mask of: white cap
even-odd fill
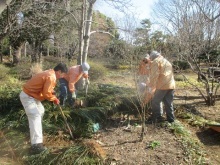
[[[149,53],[148,55],[147,53],[144,58],[145,59],[149,59],[150,57]]]
[[[89,64],[86,62],[84,62],[83,64],[82,62],[82,66],[81,64],[83,72],[86,74],[88,74],[88,71],[90,68]]]

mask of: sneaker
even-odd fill
[[[48,147],[43,146],[43,144],[41,143],[36,143],[38,144],[33,144],[31,147],[31,153],[34,154],[38,154],[48,149],[46,148]]]

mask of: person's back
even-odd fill
[[[48,90],[48,89],[52,89],[55,88],[56,82],[55,70],[51,69],[39,73],[35,75],[23,85],[23,91],[27,94],[41,101],[45,100],[46,99],[50,101],[54,100],[56,96],[52,95],[52,91]]]
[[[172,65],[167,59],[162,56],[160,56],[153,60],[152,64],[151,62],[150,79],[150,84],[149,84],[152,88],[155,87],[157,89],[175,89],[175,82],[173,73],[173,69]]]

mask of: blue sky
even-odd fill
[[[135,14],[135,15],[138,19],[143,20],[141,19],[149,18],[151,17],[152,7],[155,2],[157,2],[157,0],[131,0],[131,4],[132,3],[134,7],[129,9]],[[103,1],[104,0],[97,0],[97,2],[95,4],[95,9],[97,9],[102,13],[114,19],[115,17],[122,16],[122,13],[116,11],[118,10],[114,9]]]

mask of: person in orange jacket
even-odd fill
[[[141,61],[139,65],[138,72],[138,93],[140,97],[141,101],[143,101],[143,105],[147,104],[145,103],[150,101],[148,101],[149,97],[148,99],[149,84],[150,80],[149,79],[151,66],[152,60],[151,62],[150,55],[148,54],[146,54],[144,58]],[[148,113],[151,114],[152,114],[152,109],[150,106],[148,109]],[[161,101],[160,106],[162,111],[163,109],[163,105]],[[150,103],[148,104],[151,105]]]
[[[172,64],[158,52],[156,51],[152,51],[150,55],[150,58],[152,61],[150,69],[149,80],[150,80],[148,86],[149,86],[148,93],[146,100],[146,103],[150,101],[151,99],[152,112],[152,116],[148,119],[147,123],[151,123],[164,121],[163,116],[162,118],[163,112],[163,108],[162,110],[160,104],[162,101],[164,105],[164,109],[166,113],[166,117],[168,122],[172,123],[175,119],[173,105],[174,91],[175,87],[175,83]]]
[[[139,65],[137,76],[138,75],[137,83],[138,91],[138,92],[142,99],[143,95],[144,97],[145,91],[149,82],[149,77],[150,63],[151,63],[149,54],[147,54],[141,61]]]
[[[150,63],[151,61],[150,60],[150,56],[151,55],[147,54],[145,56],[140,62],[138,70],[138,75],[148,75],[149,73],[149,69]]]
[[[86,83],[89,83],[88,76],[88,71],[90,68],[89,64],[86,62],[85,62],[81,64],[83,65],[78,65],[70,67],[68,70],[68,72],[63,78],[59,79],[60,85],[60,96],[59,94],[60,104],[63,106],[65,106],[65,102],[68,101],[69,106],[72,107],[74,106],[74,102],[76,98],[76,88],[75,86],[76,84],[82,77],[86,79]]]
[[[39,153],[47,149],[45,146],[43,146],[42,120],[44,113],[45,110],[43,105],[42,105],[41,101],[46,100],[50,101],[57,105],[58,105],[60,101],[59,100],[54,94],[54,89],[56,84],[56,80],[63,77],[64,75],[67,71],[68,70],[66,65],[62,63],[60,63],[52,69],[44,71],[41,72],[36,74],[29,80],[23,85],[23,89],[19,96],[22,104],[25,110],[25,112],[28,118],[30,132],[31,150],[32,153]]]

